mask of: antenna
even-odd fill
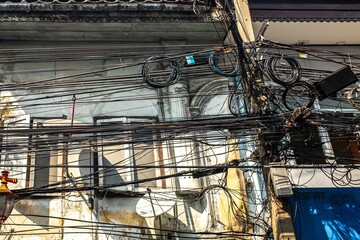
[[[269,25],[269,21],[267,20],[265,20],[262,24],[262,25],[257,35],[255,40],[258,41],[262,41],[264,37],[265,32],[267,29]]]

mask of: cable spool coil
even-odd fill
[[[161,88],[169,86],[176,83],[180,78],[181,72],[180,67],[177,61],[165,56],[156,55],[147,59],[141,68],[141,72],[144,82],[149,86],[155,88]],[[153,72],[151,68],[155,68]]]
[[[313,104],[315,100],[316,96],[316,91],[313,85],[303,81],[299,81],[294,83],[290,85],[285,89],[283,93],[282,100],[285,106],[288,110],[292,111],[297,108],[301,107],[310,108]]]
[[[302,73],[300,64],[294,59],[293,58],[283,57],[277,56],[279,57],[271,57],[266,60],[265,61],[264,66],[266,70],[266,74],[270,80],[271,80],[285,87],[299,81],[301,77],[301,73]]]
[[[239,67],[239,63],[237,53],[234,49],[228,48],[224,49],[218,50],[217,51],[213,51],[211,55],[209,57],[209,65],[213,72],[214,72],[222,76],[229,77],[233,77],[238,76]],[[231,55],[227,54],[231,53]],[[222,60],[222,62],[219,61]]]

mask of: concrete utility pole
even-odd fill
[[[291,217],[288,211],[284,210],[284,206],[271,195],[268,198],[271,211],[271,223],[274,239],[288,239],[290,240],[295,239],[293,226]],[[266,193],[266,189],[270,189],[265,184],[263,173],[257,172],[245,172],[244,174],[246,179],[251,183],[253,189],[252,193],[248,191],[248,195],[254,195],[248,199],[248,203],[250,219],[256,219],[257,215],[261,214],[260,218],[266,220],[266,216],[262,209],[264,206],[260,204],[267,198]],[[236,25],[238,33],[240,36],[243,43],[247,43],[255,41],[251,18],[248,1],[244,0],[234,0],[235,13],[236,17]],[[240,146],[240,149],[244,149],[239,153],[243,157],[250,157],[251,152],[255,150],[256,146],[255,142],[250,139],[246,139],[247,144]],[[258,229],[254,228],[254,233],[265,234],[262,229]],[[246,164],[249,166],[257,164],[249,160]],[[252,110],[256,110],[253,106]]]
[[[255,40],[252,24],[250,12],[248,2],[247,0],[234,0],[235,13],[237,18],[236,24],[240,35],[242,39],[245,43],[251,42]]]
[[[264,206],[264,202],[266,202],[266,188],[263,173],[258,170],[252,171],[253,170],[248,170],[243,173],[247,183],[246,192],[247,192],[248,214],[248,222],[253,223],[252,232],[256,234],[266,234],[266,230],[257,225],[256,222],[266,222],[266,211],[263,211]],[[236,19],[236,28],[237,32],[232,33],[241,37],[241,41],[237,41],[237,44],[241,44],[238,48],[242,48],[244,43],[249,43],[255,41],[255,40],[248,2],[244,0],[234,0],[235,13]],[[240,151],[240,155],[246,159],[251,159],[251,155],[256,149],[255,139],[248,137],[241,137],[239,147]],[[246,68],[247,61],[241,62],[245,65],[243,70],[242,68],[242,79],[239,81],[247,81],[242,84],[242,87],[255,79],[247,79],[251,75]],[[259,163],[249,160],[243,165],[248,166],[254,166]],[[253,239],[258,239],[258,237],[253,237]],[[256,111],[256,109],[252,109],[251,111]]]

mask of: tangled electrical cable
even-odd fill
[[[298,61],[291,57],[286,55],[273,54],[260,51],[261,47],[261,42],[260,45],[256,45],[252,47],[247,55],[247,62],[251,63],[248,71],[256,81],[251,82],[245,82],[240,84],[235,81],[235,85],[230,94],[228,100],[228,107],[230,112],[236,117],[251,111],[248,109],[257,109],[258,113],[283,112],[291,111],[299,107],[311,107],[315,99],[314,90],[311,85],[304,81],[300,81],[302,74],[302,70]],[[274,86],[264,83],[264,78],[280,85],[280,87]],[[247,108],[246,105],[256,104],[257,108]],[[250,102],[246,101],[250,98]],[[265,55],[265,60],[262,59]]]
[[[216,73],[222,76],[229,77],[234,77],[238,75],[239,68],[237,52],[235,49],[231,48],[223,48],[225,49],[220,49],[213,51],[211,55],[209,57],[209,64],[212,70]]]
[[[310,84],[306,82],[302,81],[298,81],[286,87],[284,91],[282,96],[282,100],[286,108],[291,111],[297,108],[310,108],[313,104],[315,100],[316,96],[316,92],[313,86]]]
[[[244,100],[244,92],[241,87],[241,81],[240,76],[236,77],[236,83],[233,87],[229,86],[230,92],[228,99],[228,108],[231,114],[238,117],[249,113],[249,111]]]
[[[270,57],[264,61],[264,67],[266,71],[265,73],[267,77],[271,80],[285,87],[296,82],[300,80],[301,76],[301,67],[299,63],[293,58],[281,56],[274,56]]]
[[[209,51],[206,51],[186,56],[183,60],[180,55],[175,58],[173,58],[161,55],[155,55],[147,59],[141,66],[141,74],[144,82],[149,86],[155,88],[163,88],[175,84],[181,78],[181,69],[186,66],[201,64],[208,62],[211,69],[214,73],[227,77],[234,77],[238,75],[239,65],[238,66],[237,52],[232,48],[222,48]],[[186,64],[181,64],[185,60]]]
[[[261,218],[261,212],[257,217],[252,217],[249,215],[249,211],[246,207],[242,206],[240,200],[239,202],[240,197],[245,197],[247,193],[237,190],[239,189],[231,189],[225,186],[219,185],[211,185],[204,188],[201,192],[196,193],[191,196],[194,200],[198,200],[204,197],[207,192],[215,190],[222,190],[230,203],[229,206],[229,210],[233,215],[236,220],[244,225],[245,229],[249,230],[252,226],[253,228],[257,227],[265,231],[269,227],[268,223]],[[263,210],[266,208],[264,206]]]
[[[141,72],[144,82],[150,86],[154,88],[162,88],[176,83],[180,78],[181,72],[179,64],[176,60],[165,56],[156,55],[147,59],[141,68]],[[155,72],[150,69],[155,68]],[[168,74],[170,70],[170,76]],[[163,76],[165,72],[166,76]]]

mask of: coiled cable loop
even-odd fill
[[[283,93],[282,100],[285,106],[288,110],[292,111],[299,107],[304,108],[310,108],[313,104],[316,98],[316,91],[313,85],[303,81],[299,81],[294,83],[290,85],[285,89]]]
[[[235,49],[229,48],[226,48],[222,49],[215,49],[209,57],[209,63],[210,67],[213,71],[214,72],[222,76],[229,77],[234,77],[238,75],[239,67],[239,63],[238,59],[237,52]]]
[[[294,59],[292,58],[276,56],[277,57],[271,57],[266,60],[265,59],[264,67],[266,70],[266,74],[270,80],[271,80],[285,87],[294,83],[300,80],[301,76],[301,67],[299,63]]]
[[[156,88],[162,88],[176,83],[180,78],[181,72],[179,64],[176,60],[170,58],[165,56],[156,55],[147,59],[141,68],[141,72],[144,82],[151,87]]]

